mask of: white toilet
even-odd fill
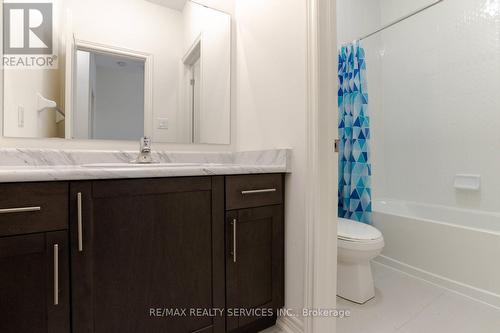
[[[374,283],[370,264],[370,260],[374,258],[380,254],[384,246],[384,240],[381,232],[372,226],[360,222],[338,218],[338,253],[337,284],[337,295],[345,299],[361,304],[366,302],[375,296]]]

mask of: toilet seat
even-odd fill
[[[380,250],[386,245],[382,237],[376,240],[366,241],[356,241],[346,240],[339,238],[337,244],[338,248],[340,249],[356,251],[363,252],[367,252]]]
[[[382,234],[379,230],[370,225],[356,221],[338,218],[338,239],[346,242],[367,243],[378,243],[382,238],[383,240]]]

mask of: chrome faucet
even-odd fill
[[[136,160],[132,161],[135,163],[153,163],[152,155],[151,142],[152,142],[150,137],[142,137],[140,140],[140,149],[139,154]]]

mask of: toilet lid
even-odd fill
[[[342,218],[338,218],[338,238],[342,239],[359,240],[373,240],[380,239],[382,236],[381,232],[377,229],[367,224],[351,220],[344,219]]]

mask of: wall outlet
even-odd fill
[[[23,128],[24,126],[24,106],[20,105],[18,107],[18,126],[19,128]]]
[[[157,121],[158,125],[157,123],[157,128],[160,129],[168,129],[168,118],[158,118]]]

